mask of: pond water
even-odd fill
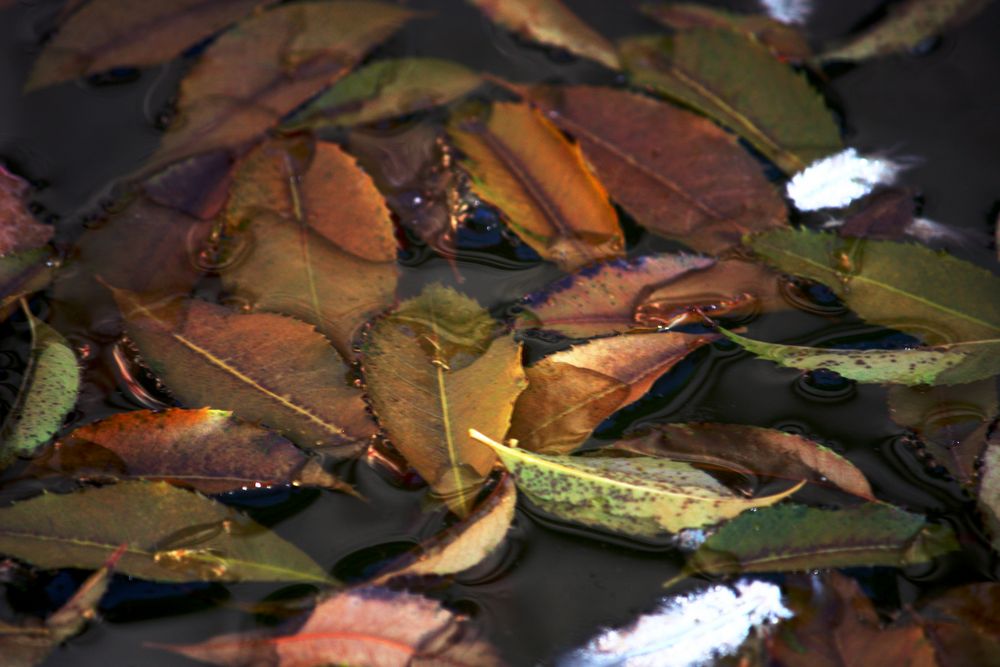
[[[975,503],[957,484],[926,468],[902,429],[889,419],[884,388],[780,369],[721,342],[692,356],[658,381],[648,396],[601,425],[592,443],[611,440],[628,429],[655,422],[714,421],[758,425],[804,434],[842,453],[864,471],[878,497],[953,525],[965,548],[929,566],[855,571],[880,610],[889,612],[923,594],[966,582],[996,579],[997,562],[971,517]],[[963,259],[996,268],[992,233],[1000,199],[1000,122],[1000,88],[995,85],[1000,55],[1000,3],[914,54],[830,68],[827,80],[816,81],[843,124],[846,145],[913,160],[901,181],[923,194],[922,215],[958,231],[945,247]],[[33,181],[39,216],[57,226],[56,245],[67,249],[113,198],[117,182],[141,165],[157,144],[164,113],[192,56],[144,71],[60,85],[22,96],[21,86],[61,3],[21,1],[0,16],[0,162]],[[565,526],[521,507],[504,548],[477,568],[425,592],[473,618],[512,666],[544,663],[591,638],[599,628],[627,624],[662,598],[661,583],[678,572],[684,558],[668,545],[645,545]],[[387,558],[437,531],[445,519],[440,511],[427,511],[426,491],[358,460],[338,467],[369,501],[304,488],[253,490],[221,497],[286,537],[339,577],[355,581]],[[55,653],[45,665],[190,665],[187,659],[143,647],[145,643],[188,643],[223,633],[250,629],[273,620],[248,613],[252,602],[294,596],[309,589],[263,585],[155,584],[117,575],[100,608],[104,619]],[[612,75],[592,64],[524,42],[491,26],[476,10],[459,0],[421,0],[407,4],[436,12],[433,18],[413,22],[371,54],[371,58],[420,55],[447,58],[518,81],[617,83]],[[495,218],[483,210],[460,236],[454,266],[411,238],[401,254],[403,297],[436,280],[455,285],[455,267],[466,280],[459,288],[501,316],[525,293],[539,289],[560,273],[501,232]],[[80,349],[87,348],[84,395],[67,428],[117,411],[145,407],[114,360],[116,340],[86,327],[86,314],[62,314],[78,328],[62,331]],[[763,316],[753,323],[754,337],[814,342],[856,336],[858,341],[900,342],[899,334],[875,328],[849,315],[823,316],[799,310]],[[0,603],[18,611],[43,615],[68,599],[86,572],[15,573]],[[880,0],[818,0],[807,29],[818,44],[853,32],[878,15]],[[659,30],[627,1],[566,0],[575,12],[610,38]],[[6,412],[16,392],[28,345],[26,323],[18,316],[0,327],[0,399]],[[675,247],[625,220],[630,255]],[[528,336],[529,358],[551,349],[553,342]],[[406,121],[370,131],[399,134],[409,129]],[[755,2],[710,3],[752,12]],[[45,295],[35,298],[35,312],[48,313]],[[676,589],[683,592],[705,584],[693,578]],[[0,490],[6,500],[24,490]]]

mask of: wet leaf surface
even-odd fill
[[[0,550],[45,569],[72,567],[86,569],[98,569],[121,544],[127,545],[116,568],[121,573],[154,581],[298,581],[324,584],[332,582],[320,567],[297,548],[239,512],[197,494],[159,482],[124,482],[100,488],[85,488],[72,494],[43,494],[0,510]]]
[[[1000,638],[999,609],[1000,601],[1000,586],[992,581],[955,587],[920,606],[914,615],[936,650],[937,664],[941,667],[958,667],[991,666],[997,664],[996,646]]]
[[[739,34],[723,30],[696,29],[682,32],[671,38],[657,37],[628,38],[620,44],[623,60],[633,82],[698,110],[740,135],[785,172],[791,174],[801,170],[812,161],[838,151],[841,146],[838,128],[819,94],[809,86],[805,78],[778,60],[764,47]],[[731,62],[741,62],[740,68],[729,67]]]
[[[49,263],[50,253],[46,248],[40,248],[23,252],[0,257],[0,313],[4,314],[3,320],[20,298],[46,288],[52,280],[53,270]]]
[[[53,237],[54,227],[39,223],[29,211],[28,202],[29,184],[23,179],[9,171],[0,164],[0,257],[35,249],[47,243]]]

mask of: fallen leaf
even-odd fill
[[[28,208],[28,197],[29,185],[25,180],[10,172],[0,165],[0,257],[35,249],[48,243],[54,233],[54,226],[38,223]]]
[[[672,3],[646,4],[639,6],[642,12],[666,26],[680,31],[698,28],[717,28],[745,34],[766,46],[779,57],[792,61],[806,60],[813,54],[805,36],[800,28],[780,21],[766,15],[750,14],[741,14],[713,7],[695,4]]]
[[[232,148],[252,139],[280,121],[284,115],[346,74],[370,48],[387,37],[415,14],[410,11],[390,4],[351,0],[331,2],[302,2],[283,4],[250,17],[222,35],[207,48],[181,85],[177,119],[171,126],[145,171],[154,172],[163,166],[193,155],[221,148]]]
[[[292,129],[306,127],[314,129],[370,123],[409,114],[450,103],[468,94],[483,82],[479,74],[456,62],[434,58],[411,57],[376,61],[347,76],[293,115],[283,126]]]
[[[157,204],[202,220],[212,220],[219,214],[226,203],[237,163],[227,150],[218,150],[186,158],[171,165],[142,183],[142,189],[147,198]]]
[[[649,456],[655,456],[743,474],[758,475],[833,486],[845,492],[870,500],[874,500],[872,489],[861,471],[849,461],[827,448],[801,436],[772,429],[746,425],[711,423],[688,423],[684,424],[657,424],[644,433],[615,442],[611,448]]]
[[[47,248],[39,248],[0,257],[0,321],[4,320],[16,306],[17,302],[22,298],[44,289],[49,285],[54,274],[54,264],[50,261],[51,253]]]
[[[1000,338],[1000,301],[993,297],[1000,292],[1000,279],[987,270],[919,245],[886,241],[843,239],[833,234],[802,229],[766,232],[748,239],[749,246],[769,263],[788,273],[804,276],[828,285],[850,308],[869,321],[917,335],[930,344],[984,340]]]
[[[737,145],[736,138],[706,119],[679,108],[629,91],[587,86],[533,88],[528,94],[531,101],[545,110],[548,118],[577,139],[585,158],[611,196],[643,226],[661,236],[682,242],[699,251],[717,253],[738,243],[744,233],[786,226],[786,208],[774,186],[766,180],[759,162]]]
[[[496,460],[491,450],[468,437],[468,428],[477,424],[489,433],[503,438],[508,429],[514,402],[525,386],[520,347],[510,336],[494,339],[497,324],[479,304],[449,288],[431,284],[419,297],[405,301],[393,312],[377,321],[366,340],[362,359],[367,391],[377,419],[394,446],[455,512],[465,517],[471,510],[475,494]]]
[[[567,141],[555,126],[527,104],[495,103],[486,121],[472,116],[453,121],[448,131],[456,146],[464,155],[462,164],[472,177],[474,189],[478,195],[501,210],[505,220],[524,242],[567,272],[594,262],[623,255],[624,239],[614,210],[609,202],[605,190],[589,171],[578,148]]]
[[[786,586],[788,605],[796,614],[784,622],[771,635],[768,643],[772,657],[785,667],[841,667],[845,665],[890,665],[904,667],[937,667],[933,649],[920,627],[912,624],[894,624],[883,627],[871,602],[861,590],[856,581],[836,572],[827,572],[821,578],[817,576],[793,578]]]
[[[300,550],[239,512],[200,495],[160,482],[126,482],[98,488],[85,488],[70,494],[44,494],[0,509],[0,552],[28,561],[41,569],[100,567],[121,544],[128,544],[116,568],[123,574],[148,580],[171,582],[198,581],[294,581],[328,584],[332,581],[321,568]]]
[[[528,387],[518,398],[514,408],[509,434],[520,446],[532,451],[553,454],[569,453],[585,441],[599,424],[615,412],[645,395],[656,380],[692,351],[711,341],[712,335],[669,333],[632,334],[596,339],[553,354],[525,369]]]
[[[390,565],[370,583],[380,585],[402,577],[441,576],[462,572],[477,565],[490,555],[503,541],[514,518],[516,503],[516,488],[509,475],[505,474],[490,493],[468,517],[422,544]]]
[[[130,292],[114,291],[126,320],[128,333],[148,365],[174,395],[188,407],[208,406],[232,411],[244,419],[263,422],[306,448],[330,448],[339,454],[351,454],[364,447],[375,429],[365,409],[360,390],[346,380],[348,368],[325,339],[308,324],[282,316],[262,313],[245,315],[199,300],[151,303]]]
[[[936,649],[938,667],[995,667],[998,663],[997,645],[1000,641],[1000,586],[994,582],[985,582],[954,587],[918,607],[914,616]]]
[[[683,254],[642,255],[634,259],[613,260],[589,267],[561,279],[541,291],[528,295],[522,300],[523,308],[515,322],[516,329],[537,328],[557,332],[569,337],[585,338],[647,328],[636,316],[641,302],[645,296],[665,284],[669,284],[692,271],[713,266],[714,261],[709,258]]]
[[[881,21],[842,44],[819,55],[816,60],[823,63],[834,61],[855,61],[913,50],[927,39],[970,19],[990,4],[991,0],[906,0],[889,7],[887,16]]]
[[[983,517],[995,551],[1000,551],[1000,429],[994,428],[988,436],[985,448],[982,453],[982,466],[979,471],[977,494],[978,506]]]
[[[65,418],[75,405],[80,388],[81,377],[76,355],[62,335],[43,322],[36,319],[25,306],[25,311],[32,333],[32,349],[17,401],[3,426],[3,440],[0,444],[0,469],[6,468],[19,457],[31,457],[58,432]]]
[[[331,340],[345,359],[353,358],[353,336],[365,321],[394,304],[397,275],[396,246],[389,212],[371,180],[339,146],[305,138],[265,141],[246,158],[234,179],[225,215],[237,248],[231,251],[235,256],[223,262],[221,272],[224,286],[247,299],[255,310],[286,314],[310,323]]]
[[[308,456],[284,438],[260,426],[238,420],[228,411],[207,409],[172,409],[160,412],[144,410],[121,413],[78,428],[57,443],[51,452],[33,462],[30,473],[38,476],[57,473],[79,479],[116,480],[142,479],[167,482],[209,494],[266,486],[290,484],[316,486],[350,492],[352,488],[326,472],[318,460]]]
[[[971,382],[1000,374],[1000,339],[959,343],[932,347],[895,350],[867,350],[820,348],[772,343],[750,339],[722,329],[723,335],[753,354],[786,367],[808,370],[827,369],[856,382],[913,385],[951,385]]]
[[[801,488],[802,482],[785,491],[761,498],[746,498],[735,494],[706,473],[683,463],[652,457],[611,457],[550,456],[503,445],[472,429],[470,435],[494,450],[525,496],[539,508],[562,519],[639,538],[653,538],[691,528],[697,528],[732,518],[747,510],[774,504]]]
[[[754,572],[788,572],[837,567],[872,566],[902,567],[910,564],[926,562],[942,554],[958,549],[958,543],[950,529],[942,525],[928,525],[923,517],[883,503],[869,503],[835,510],[813,508],[795,504],[786,504],[746,513],[722,526],[702,544],[690,558],[684,574],[700,573],[714,575]]]
[[[468,620],[447,610],[438,602],[418,595],[375,587],[366,587],[335,594],[319,604],[305,623],[293,633],[282,635],[255,633],[223,635],[199,644],[187,645],[154,645],[193,659],[218,665],[237,666],[265,664],[286,667],[327,664],[343,665],[349,667],[407,667],[411,665],[448,665],[454,667],[499,667],[502,662],[492,647],[478,637]]]
[[[813,161],[840,150],[841,146],[839,130],[821,96],[810,86],[805,78],[775,58],[766,47],[734,32],[708,29],[694,29],[679,33],[673,37],[634,37],[623,40],[619,45],[623,61],[633,83],[646,87],[702,112],[740,135],[787,174],[795,173]]]
[[[25,90],[30,91],[83,76],[123,67],[146,67],[170,60],[186,49],[273,0],[225,0],[206,3],[201,0],[172,0],[137,4],[131,0],[92,0],[72,14],[44,46],[29,75]]]
[[[528,39],[564,49],[576,55],[592,59],[612,69],[621,67],[614,46],[575,15],[559,0],[468,0],[497,24]]]
[[[907,188],[893,187],[876,191],[862,201],[860,210],[853,213],[836,229],[840,236],[881,240],[902,240],[914,223],[914,192]]]

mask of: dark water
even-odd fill
[[[950,585],[996,577],[997,565],[972,518],[972,504],[957,485],[926,470],[886,411],[886,390],[780,369],[721,344],[684,362],[659,381],[648,396],[604,424],[596,436],[606,440],[649,422],[694,420],[754,424],[806,434],[844,454],[865,471],[878,497],[954,525],[966,549],[935,564],[907,570],[877,569],[855,571],[883,612]],[[916,160],[902,180],[923,194],[923,215],[961,231],[948,248],[965,259],[996,268],[990,237],[1000,198],[1000,89],[995,85],[1000,56],[1000,3],[916,54],[831,69],[819,85],[841,117],[847,145]],[[97,210],[110,201],[113,184],[141,165],[157,144],[160,122],[190,59],[109,80],[68,83],[22,97],[20,88],[60,2],[23,2],[0,14],[0,161],[34,181],[40,216],[57,225],[57,242],[67,248]],[[543,663],[591,637],[600,626],[624,624],[651,608],[662,593],[660,587],[683,563],[678,551],[634,544],[554,524],[522,507],[502,553],[454,581],[424,591],[474,618],[513,666]],[[345,579],[360,578],[381,560],[434,533],[444,517],[425,510],[425,491],[407,488],[360,461],[341,466],[370,502],[318,491],[277,489],[229,495],[222,500],[242,507]],[[187,665],[186,659],[142,648],[145,642],[192,643],[220,633],[251,629],[269,620],[246,612],[248,604],[265,598],[300,595],[304,589],[256,585],[159,585],[117,576],[101,608],[104,618],[55,654],[46,665]],[[414,21],[371,57],[417,55],[449,58],[517,80],[615,83],[614,76],[592,64],[525,43],[496,29],[460,0],[426,0],[409,4],[435,10],[435,17]],[[502,239],[486,212],[460,238],[457,266],[466,279],[461,288],[497,313],[559,274],[524,249]],[[90,342],[86,391],[76,423],[140,404],[114,371],[111,341],[84,330],[67,332],[72,340]],[[754,323],[753,334],[817,342],[833,336],[892,342],[894,334],[866,326],[850,316],[823,317],[800,313],[766,316]],[[14,573],[0,607],[42,615],[67,599],[86,572]],[[820,0],[808,28],[818,42],[850,33],[877,15],[883,3],[876,0]],[[624,1],[572,0],[570,6],[610,38],[658,30]],[[16,317],[0,329],[0,403],[11,403],[27,345],[23,322]],[[404,253],[404,294],[414,293],[430,281],[453,281],[453,267],[418,245]],[[668,246],[630,227],[630,252],[637,254]],[[547,349],[545,341],[528,341],[532,355]],[[715,3],[752,11],[754,2]],[[36,311],[46,313],[45,299],[37,298]]]

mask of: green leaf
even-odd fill
[[[971,382],[1000,374],[1000,339],[943,345],[934,347],[897,350],[869,350],[829,349],[772,343],[747,338],[726,330],[721,330],[725,336],[753,354],[787,367],[808,370],[826,369],[858,382],[911,385],[951,385]]]
[[[690,559],[685,569],[685,573],[732,574],[747,572],[775,572],[858,566],[901,566],[925,562],[937,556],[960,548],[951,530],[943,526],[928,525],[923,517],[883,503],[868,504],[834,510],[818,509],[795,504],[786,504],[746,513],[724,525],[703,543]]]
[[[8,466],[18,457],[31,457],[56,434],[67,414],[71,411],[76,402],[80,387],[80,371],[75,354],[66,341],[58,332],[36,318],[26,310],[33,337],[31,356],[17,402],[3,429],[4,438],[0,448],[0,468]]]
[[[798,490],[804,481],[785,491],[763,498],[745,498],[729,490],[708,474],[687,464],[651,457],[625,457],[621,458],[554,456],[534,453],[501,444],[472,429],[470,435],[493,449],[514,478],[519,490],[539,508],[563,519],[640,538],[652,538],[690,528],[697,528],[732,518],[749,509],[772,505]]]
[[[482,78],[475,72],[460,64],[443,59],[414,57],[376,61],[347,76],[292,116],[283,126],[290,128],[318,128],[364,124],[413,113],[452,102],[471,92],[482,83]]]
[[[44,494],[0,510],[0,552],[24,560],[44,569],[73,568],[98,569],[121,544],[127,545],[116,568],[125,575],[156,581],[174,582],[195,581],[297,581],[324,584],[333,583],[329,576],[303,552],[240,512],[202,496],[161,482],[127,482],[98,488],[85,488],[72,494]]]
[[[766,47],[737,33],[724,30],[694,29],[669,37],[632,37],[619,43],[622,57],[632,82],[683,103],[707,115],[744,138],[786,173],[797,172],[815,160],[838,151],[841,147],[839,131],[821,96],[809,85],[806,78],[775,58]]]
[[[920,336],[930,344],[1000,339],[1000,278],[988,271],[940,252],[919,245],[886,241],[841,238],[834,234],[803,229],[787,229],[750,237],[747,244],[769,263],[788,273],[803,276],[826,284],[853,310],[869,321]]]

